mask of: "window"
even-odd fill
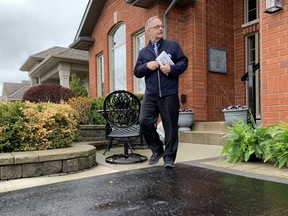
[[[248,65],[255,64],[256,56],[256,43],[255,38],[256,40],[255,34],[252,35],[247,37],[247,60]]]
[[[135,43],[134,56],[134,66],[135,64],[136,63],[139,52],[143,47],[144,49],[145,43],[145,33],[143,29],[141,32],[135,35],[134,39]],[[144,93],[145,89],[145,79],[143,78],[140,79],[135,77],[135,92],[138,93]]]
[[[253,21],[258,19],[258,1],[256,0],[245,0],[245,23]]]
[[[111,40],[112,62],[111,86],[112,91],[117,90],[126,90],[126,28],[125,24],[121,24],[112,34]]]
[[[97,56],[97,80],[98,96],[101,97],[99,96],[104,96],[104,58],[103,54],[101,54]]]
[[[254,34],[248,35],[246,38],[246,71],[248,71],[248,66],[250,65],[257,64],[259,61],[259,40],[258,33],[256,33]],[[256,119],[260,119],[261,113],[261,93],[260,84],[261,86],[260,79],[260,74],[258,69],[255,73],[255,86],[256,106]],[[247,87],[247,101],[249,100],[248,89],[248,84]]]

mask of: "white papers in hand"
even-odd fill
[[[168,54],[164,51],[162,51],[162,52],[156,59],[157,63],[158,62],[161,67],[165,65],[164,64],[174,65],[174,63]]]

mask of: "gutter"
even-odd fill
[[[165,27],[164,30],[164,39],[167,39],[167,27],[166,29],[167,23],[167,18],[168,14],[172,9],[177,2],[179,0],[173,0],[170,4],[166,11],[164,12],[163,19],[163,23]]]

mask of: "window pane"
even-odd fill
[[[112,39],[113,43],[113,53],[113,63],[112,68],[113,76],[112,74],[113,79],[113,81],[112,79],[113,84],[112,86],[113,90],[126,90],[126,33],[125,26],[123,23],[115,32]]]
[[[125,44],[121,46],[114,50],[114,81],[113,79],[114,85],[114,90],[126,90],[126,50],[126,46]]]
[[[136,59],[137,59],[139,51],[143,48],[144,48],[145,44],[145,36],[144,32],[136,36]],[[137,79],[137,93],[144,93],[145,89],[145,79],[143,78],[139,79],[138,77]]]
[[[125,25],[121,25],[117,30],[114,35],[113,41],[114,43],[113,42],[113,47],[116,47],[122,44],[126,43],[126,36]]]
[[[256,52],[255,47],[256,49],[255,39],[255,35],[251,35],[253,36],[248,37],[248,65],[254,64],[256,60]]]
[[[248,0],[247,16],[247,21],[249,22],[254,20],[257,19],[257,4],[256,0]]]

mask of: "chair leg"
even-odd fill
[[[108,150],[109,152],[111,147],[112,147],[113,139],[114,138],[108,138],[109,142],[103,154],[104,156]]]
[[[136,149],[135,148],[130,139],[131,138],[127,138],[126,140],[127,144],[127,152],[129,147],[129,150],[130,148],[131,153],[135,153],[132,151]]]

